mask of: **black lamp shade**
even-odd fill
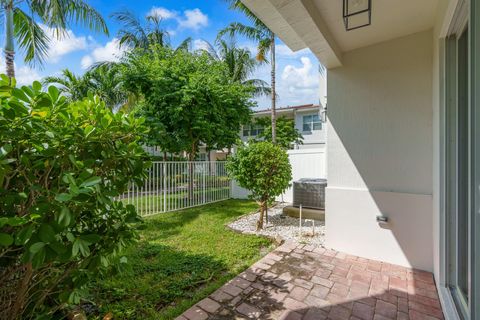
[[[372,0],[343,0],[343,17],[346,30],[348,31],[364,27],[370,25],[371,23]]]

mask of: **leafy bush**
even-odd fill
[[[119,113],[114,115],[96,96],[74,103],[68,103],[55,86],[43,93],[41,83],[34,82],[32,87],[16,88],[9,86],[9,79],[4,76],[0,79],[0,303],[0,319],[32,318],[41,315],[51,319],[53,313],[67,304],[78,303],[87,286],[90,276],[125,261],[121,256],[122,250],[136,239],[136,233],[130,223],[138,219],[134,208],[114,199],[125,191],[130,181],[140,182],[145,175],[144,152],[137,142],[139,134],[145,131],[142,120]]]
[[[288,154],[281,147],[270,142],[257,142],[241,148],[231,157],[227,160],[227,170],[232,179],[235,179],[241,187],[248,189],[251,193],[251,198],[257,201],[260,207],[260,217],[257,223],[257,229],[262,229],[265,212],[269,202],[273,201],[275,197],[283,193],[289,186],[292,176],[292,169],[288,158]]]

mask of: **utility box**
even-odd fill
[[[303,208],[309,208],[323,210],[325,209],[325,189],[327,185],[327,180],[319,178],[304,178],[297,181],[293,182],[293,206],[298,208],[301,204]]]

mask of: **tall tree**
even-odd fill
[[[217,58],[226,64],[229,77],[234,81],[246,84],[251,85],[255,88],[255,96],[267,95],[271,94],[271,90],[267,83],[263,80],[254,78],[250,78],[256,69],[264,61],[259,61],[252,57],[251,52],[247,49],[238,47],[234,38],[230,37],[229,39],[217,39],[216,44],[217,49],[216,54]]]
[[[151,14],[146,16],[146,23],[144,23],[130,11],[120,11],[112,14],[112,17],[119,22],[122,26],[118,33],[119,41],[120,45],[135,49],[139,49],[139,48],[147,50],[153,45],[158,45],[163,47],[169,45],[169,33],[161,27],[161,22],[162,20],[160,16],[156,14]]]
[[[19,48],[25,52],[25,63],[33,65],[43,63],[48,54],[50,35],[46,33],[39,23],[43,24],[47,27],[52,29],[56,37],[61,38],[65,36],[65,32],[71,23],[80,24],[92,30],[108,34],[108,29],[105,22],[99,12],[82,0],[0,0],[0,5],[3,12],[3,16],[5,23],[4,33],[5,38],[4,49],[7,75],[11,78],[15,76],[14,60],[15,58],[15,41],[17,41]]]
[[[174,153],[185,151],[188,155],[189,160],[194,160],[201,143],[206,143],[210,146],[221,148],[235,143],[242,124],[248,122],[251,114],[253,87],[230,79],[227,72],[225,63],[214,59],[206,53],[193,53],[183,50],[177,50],[156,46],[140,55],[131,54],[133,57],[123,71],[125,76],[125,88],[134,93],[143,97],[139,113],[146,118],[146,122],[151,129],[147,137],[148,143],[160,147],[164,152]],[[189,181],[189,195],[193,194],[193,181]]]
[[[225,34],[233,35],[238,34],[242,35],[256,42],[257,44],[257,59],[260,61],[267,61],[267,56],[270,52],[271,78],[271,114],[272,142],[276,143],[276,71],[275,48],[275,34],[259,19],[239,0],[225,0],[230,3],[230,8],[241,12],[252,22],[253,26],[249,26],[245,24],[234,22],[219,32],[219,37],[221,37]]]
[[[96,65],[87,72],[86,76],[90,78],[92,86],[91,88],[92,92],[100,97],[111,110],[117,110],[125,106],[129,100],[129,95],[123,86],[122,75],[120,71],[121,66],[115,63],[111,64],[106,63]]]
[[[77,75],[68,69],[63,69],[60,76],[49,76],[45,77],[42,81],[44,85],[59,85],[59,91],[71,101],[76,101],[81,100],[87,96],[88,92],[92,89],[93,85],[92,80],[88,72],[83,75]]]
[[[94,94],[99,96],[111,110],[116,110],[126,105],[129,98],[127,91],[123,88],[123,84],[120,71],[121,65],[116,63],[104,63],[95,65],[81,76],[75,74],[68,69],[63,69],[61,76],[48,76],[43,79],[43,84],[48,85],[59,85],[59,91],[71,101],[77,101],[82,100],[90,93]]]

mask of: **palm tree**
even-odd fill
[[[100,97],[110,109],[117,110],[125,106],[129,97],[126,90],[124,90],[120,70],[119,72],[120,65],[115,63],[110,64],[99,64],[94,66],[87,72],[87,76],[91,79],[92,86],[91,91]]]
[[[275,88],[276,84],[276,74],[275,70],[276,66],[275,55],[275,34],[259,19],[239,0],[227,0],[230,4],[230,8],[242,12],[252,22],[253,26],[248,26],[241,23],[232,23],[224,29],[219,32],[219,38],[226,34],[234,35],[239,34],[244,36],[256,42],[257,44],[257,60],[264,62],[266,62],[268,53],[270,53],[271,77],[271,110],[272,132],[272,142],[276,143],[276,92]]]
[[[48,76],[43,79],[43,85],[49,85],[54,84],[59,85],[59,91],[67,97],[71,101],[77,101],[82,99],[86,97],[88,93],[93,87],[92,80],[88,73],[87,73],[82,76],[78,76],[68,69],[64,69],[60,76]]]
[[[3,16],[5,23],[5,43],[4,47],[7,75],[11,78],[15,76],[14,62],[15,54],[15,41],[17,41],[19,48],[25,51],[25,63],[33,65],[38,64],[42,65],[48,54],[49,44],[50,39],[39,23],[43,24],[47,27],[52,29],[56,37],[60,38],[65,35],[66,30],[72,22],[81,24],[92,30],[108,34],[108,29],[105,22],[99,13],[92,7],[82,0],[0,0],[0,7],[3,11]]]
[[[252,57],[251,53],[248,49],[237,47],[236,43],[234,38],[230,38],[228,41],[224,39],[217,39],[216,43],[217,49],[211,48],[207,50],[211,55],[224,62],[228,68],[229,76],[233,81],[237,81],[245,84],[252,85],[255,89],[255,96],[267,95],[271,95],[271,90],[267,83],[260,79],[251,79],[250,77],[261,62]]]
[[[95,65],[83,75],[79,77],[67,69],[63,69],[61,76],[50,76],[43,79],[43,83],[46,85],[54,84],[59,86],[59,91],[67,97],[71,101],[76,101],[84,99],[90,93],[97,95],[105,102],[106,106],[113,110],[117,110],[127,104],[129,97],[122,85],[121,75],[118,69],[120,65],[116,63],[101,63]]]
[[[144,24],[130,11],[120,11],[112,14],[112,17],[122,24],[122,28],[119,30],[118,34],[120,46],[124,46],[135,49],[141,48],[142,49],[149,49],[151,45],[167,46],[169,43],[169,36],[168,32],[161,28],[161,23],[162,19],[159,15],[153,14],[146,16],[146,24]]]

